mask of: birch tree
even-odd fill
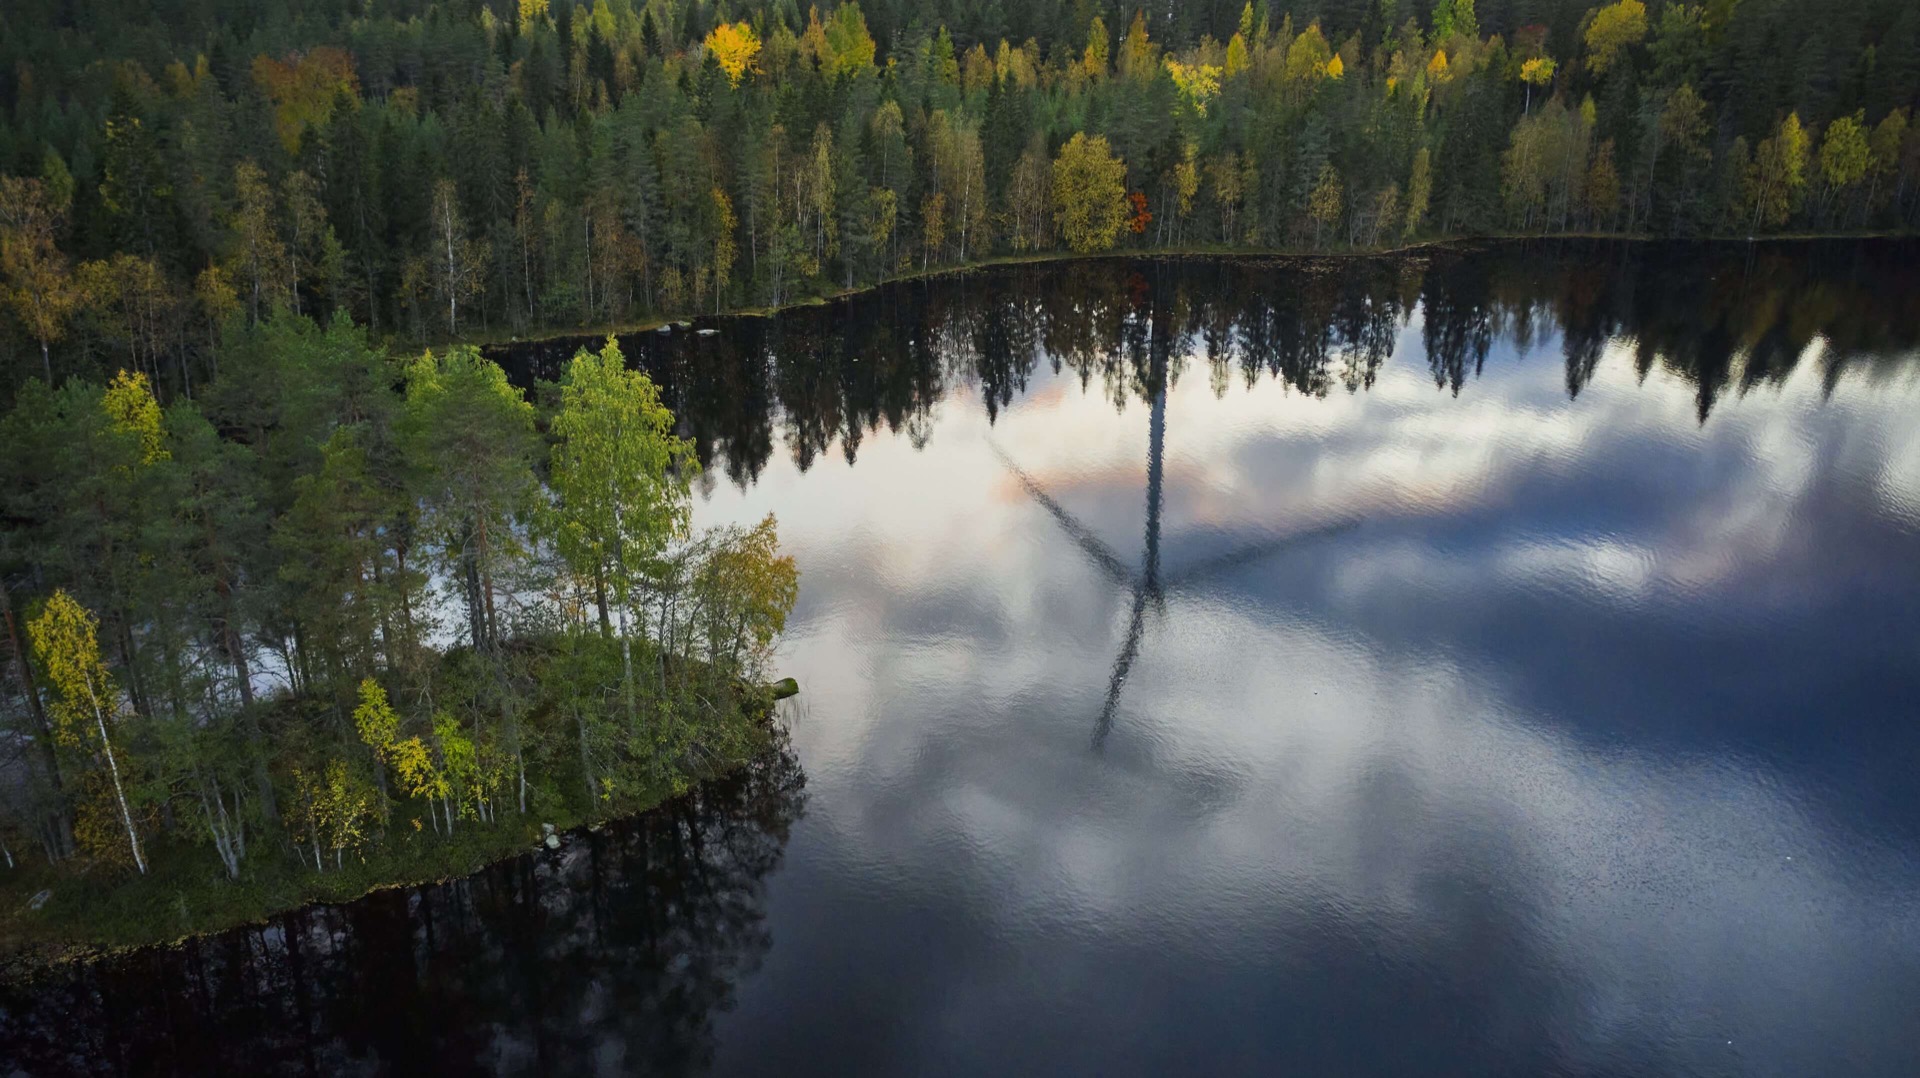
[[[441,179],[434,187],[431,203],[430,239],[432,246],[430,261],[435,290],[446,305],[449,335],[458,334],[459,303],[484,289],[484,271],[489,260],[490,244],[468,237],[464,220],[460,213],[456,188],[451,180]]]
[[[61,589],[54,592],[41,615],[30,623],[29,630],[36,651],[53,690],[51,708],[57,739],[70,746],[80,746],[105,761],[134,864],[141,874],[146,874],[146,862],[127,799],[111,732],[119,714],[119,696],[97,645],[98,619]]]
[[[50,344],[62,338],[69,317],[80,298],[66,259],[55,244],[55,235],[67,206],[47,191],[41,180],[0,176],[0,278],[4,278],[0,296],[15,312],[39,346],[45,379],[51,384]]]
[[[673,416],[660,399],[658,389],[644,373],[627,369],[618,344],[611,336],[598,353],[583,349],[574,356],[562,382],[560,410],[553,420],[552,485],[557,498],[549,520],[550,535],[571,569],[593,587],[603,633],[610,633],[609,619],[617,624],[623,676],[623,693],[630,722],[637,722],[630,614],[650,564],[669,542],[686,534],[690,518],[689,478],[694,462],[692,443],[673,434]]]

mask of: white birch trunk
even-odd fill
[[[144,875],[146,871],[146,866],[124,793],[115,757],[104,722],[104,715],[92,685],[91,678],[86,681],[90,702],[95,713],[98,731],[102,740],[103,749],[108,761],[113,784],[134,859],[139,872]]]

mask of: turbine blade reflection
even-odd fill
[[[1144,632],[1145,615],[1151,594],[1147,588],[1135,588],[1130,624],[1120,652],[1116,660],[1103,707],[1097,722],[1092,745],[1097,749],[1102,747],[1111,730],[1125,680],[1138,653]]]
[[[1195,584],[1210,576],[1275,555],[1287,549],[1354,530],[1364,522],[1357,518],[1332,523],[1303,531],[1264,539],[1190,565],[1166,582],[1166,589],[1173,590]]]
[[[1020,483],[1024,490],[1047,510],[1087,556],[1120,585],[1131,588],[1135,585],[1134,572],[1083,523],[1047,494],[1031,476],[1018,466],[1006,452],[990,437],[987,444]]]

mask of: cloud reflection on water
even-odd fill
[[[807,686],[812,719],[795,734],[816,794],[770,908],[777,946],[721,1037],[721,1064],[754,1071],[822,1051],[898,1073],[1059,1066],[1077,1071],[1315,1061],[1361,1071],[1413,1062],[1508,1071],[1896,1071],[1920,1064],[1905,1004],[1920,988],[1920,883],[1913,795],[1896,791],[1916,740],[1895,722],[1920,702],[1912,608],[1920,592],[1911,477],[1920,392],[1910,371],[1843,377],[1827,391],[1818,362],[1802,365],[1698,421],[1698,388],[1674,372],[1637,370],[1632,341],[1609,345],[1572,401],[1549,333],[1523,358],[1505,335],[1493,341],[1479,378],[1436,392],[1415,313],[1369,391],[1307,396],[1276,380],[1216,395],[1191,360],[1169,394],[1162,559],[1167,571],[1306,521],[1365,519],[1361,529],[1177,593],[1152,612],[1104,753],[1089,752],[1086,733],[1129,619],[1130,597],[1007,473],[996,444],[1108,548],[1139,563],[1145,507],[1148,410],[1042,369],[990,417],[972,386],[953,386],[932,409],[928,442],[869,435],[853,468],[773,456],[753,488],[718,488],[699,514],[714,521],[775,512],[803,570],[803,599],[783,659]],[[859,1046],[834,1027],[851,1013],[887,1033]]]

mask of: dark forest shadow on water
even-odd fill
[[[782,860],[790,829],[805,810],[805,776],[783,733],[748,765],[649,813],[570,836],[560,850],[529,853],[448,883],[378,892],[346,905],[307,908],[253,926],[167,948],[138,952],[6,989],[0,1013],[0,1070],[12,1073],[197,1074],[482,1073],[504,1074],[673,1073],[703,1070],[712,1058],[714,1013],[730,1006],[737,978],[755,969],[773,942],[764,923],[764,883]]]
[[[705,466],[743,488],[755,482],[780,443],[803,472],[835,447],[852,464],[866,435],[883,430],[928,438],[933,408],[962,385],[976,391],[991,420],[1023,393],[1043,363],[1116,402],[1144,402],[1201,364],[1216,396],[1273,379],[1306,396],[1368,392],[1416,315],[1429,374],[1438,390],[1458,395],[1481,374],[1496,339],[1509,339],[1524,353],[1540,340],[1559,335],[1568,396],[1576,399],[1593,377],[1607,342],[1628,342],[1641,379],[1659,366],[1692,384],[1701,423],[1725,396],[1783,383],[1818,340],[1822,385],[1828,393],[1849,369],[1881,369],[1920,345],[1920,244],[1900,240],[1703,243],[1566,240],[1457,245],[1411,255],[1314,259],[1112,259],[996,268],[934,281],[903,281],[832,305],[702,323],[724,327],[722,333],[650,332],[621,338],[624,353],[655,377]],[[568,338],[495,347],[488,352],[524,384],[555,377],[569,356],[596,340]]]

